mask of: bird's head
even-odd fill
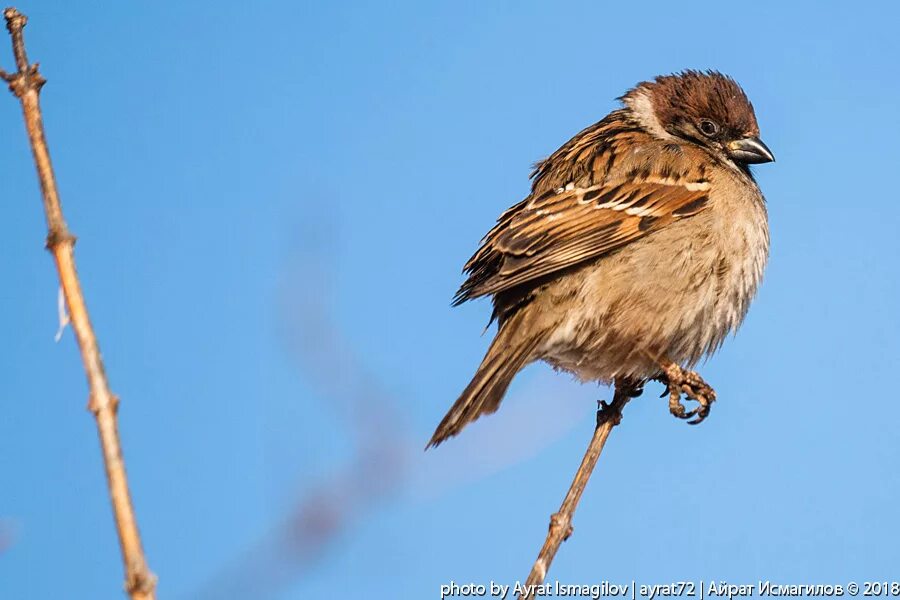
[[[676,138],[705,147],[717,155],[726,157],[740,165],[754,164],[775,161],[774,156],[759,137],[759,129],[751,102],[738,84],[731,78],[714,71],[704,72],[690,70],[674,75],[659,76],[653,81],[639,84],[621,99],[642,125],[651,133],[664,139]]]

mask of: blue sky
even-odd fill
[[[67,219],[78,237],[77,261],[114,390],[123,397],[119,425],[145,548],[164,598],[436,598],[441,583],[524,580],[591,433],[595,401],[610,394],[535,364],[517,377],[501,410],[435,451],[421,452],[436,423],[468,381],[489,342],[487,301],[449,308],[462,265],[498,214],[527,193],[529,166],[616,106],[614,99],[639,80],[685,68],[717,68],[740,81],[756,107],[763,137],[779,161],[755,170],[769,203],[773,249],[764,284],[741,332],[701,369],[720,396],[710,419],[694,428],[671,418],[655,384],[626,410],[576,513],[575,534],[560,550],[549,577],[568,583],[693,580],[841,583],[895,578],[900,551],[900,450],[895,376],[900,366],[899,206],[895,187],[900,131],[897,8],[889,3],[615,3],[574,2],[336,3],[78,3],[24,0],[29,54],[43,66],[45,119]],[[0,598],[120,597],[121,567],[85,385],[71,331],[56,345],[56,288],[35,178],[17,104],[11,95],[0,101],[0,177],[3,181],[1,329],[0,514]],[[0,63],[13,66],[4,42]]]

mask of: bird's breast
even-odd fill
[[[556,325],[544,346],[545,357],[552,365],[571,371],[583,379],[611,380],[618,376],[650,377],[656,373],[655,355],[689,366],[717,349],[729,333],[739,328],[760,282],[768,254],[769,239],[765,204],[756,186],[738,186],[727,180],[728,185],[712,189],[709,210],[657,231],[550,284],[540,296],[541,310],[556,315]]]

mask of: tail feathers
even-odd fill
[[[504,395],[514,376],[534,358],[533,354],[541,339],[541,335],[525,334],[518,319],[513,319],[502,326],[472,380],[451,408],[438,426],[426,448],[435,447],[450,437],[457,435],[467,424],[486,414],[494,413],[498,408]]]

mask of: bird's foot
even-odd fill
[[[674,363],[663,364],[663,374],[658,379],[667,386],[667,391],[663,395],[669,394],[669,410],[675,416],[682,419],[691,419],[688,423],[694,425],[701,423],[709,415],[711,406],[716,399],[716,394],[713,388],[706,383],[696,372],[683,369]],[[696,401],[698,405],[690,411],[686,410],[680,399],[682,392],[688,399]]]
[[[614,403],[608,403],[604,400],[597,400],[596,426],[599,428],[606,422],[611,422],[613,426],[618,425],[621,421],[621,410],[622,406]]]
[[[622,414],[622,409],[629,400],[640,396],[643,392],[644,380],[618,379],[615,383],[615,389],[613,403],[608,403],[603,400],[598,400],[597,421],[598,428],[606,422],[611,422],[613,426],[617,425],[621,422]]]

